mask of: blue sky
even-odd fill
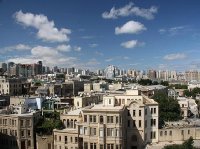
[[[44,64],[50,66],[71,67],[95,69],[104,68],[108,65],[112,64],[118,66],[122,69],[126,69],[130,68],[137,69],[159,69],[163,70],[167,69],[172,70],[200,69],[200,60],[199,56],[200,52],[200,0],[150,0],[90,0],[0,0],[0,61],[13,61],[17,63],[33,63],[43,59]]]

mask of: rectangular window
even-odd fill
[[[87,135],[87,127],[84,127],[84,134]]]
[[[99,131],[99,136],[102,137],[104,136],[104,133],[103,128],[100,128]]]
[[[67,144],[67,136],[65,136],[65,144]]]
[[[190,134],[190,130],[188,130],[188,134]]]
[[[133,120],[133,127],[136,127],[135,120]]]
[[[139,110],[139,116],[141,116],[141,110]]]
[[[100,144],[100,149],[104,149],[103,146],[103,144]]]
[[[151,108],[151,114],[153,114],[153,108]]]
[[[96,120],[96,116],[93,116],[93,121],[95,124]]]
[[[130,116],[130,110],[127,111],[127,116]]]
[[[145,109],[145,115],[147,115],[147,109]]]
[[[79,142],[78,141],[78,137],[75,137],[75,143]]]
[[[172,136],[172,131],[171,132],[170,130],[169,135]]]
[[[161,132],[160,130],[160,136],[164,135],[163,134],[162,130]]]
[[[84,122],[87,122],[87,115],[84,115]]]
[[[113,116],[107,116],[107,123],[113,123]]]
[[[89,118],[90,122],[92,122],[92,115],[90,115]]]
[[[88,149],[88,142],[84,142],[84,149]]]
[[[113,138],[114,134],[114,129],[112,128],[107,128],[107,136],[112,136]]]
[[[184,130],[181,130],[181,135],[184,135]]]
[[[136,114],[136,112],[137,111],[133,110],[133,114],[134,118]]]
[[[165,131],[165,137],[167,135],[167,131]]]
[[[116,116],[116,123],[119,123],[119,118],[120,117]]]
[[[154,108],[154,114],[156,114],[156,108]]]
[[[141,120],[139,120],[139,127],[141,127]]]

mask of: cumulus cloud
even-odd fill
[[[129,40],[131,41],[127,41],[122,43],[121,44],[122,47],[130,49],[131,48],[135,48],[136,47],[145,45],[145,43],[144,42],[140,42],[137,40]]]
[[[56,49],[62,52],[70,52],[72,48],[70,47],[72,46],[68,45],[62,44],[63,45],[58,45]]]
[[[118,17],[122,17],[133,16],[131,15],[142,17],[148,20],[154,19],[154,15],[158,12],[158,8],[154,6],[151,6],[151,7],[147,9],[138,7],[133,4],[135,3],[130,2],[129,4],[125,5],[125,6],[118,9],[117,9],[114,7],[113,6],[109,12],[107,12],[107,11],[103,13],[102,12],[102,17],[105,19],[117,19]]]
[[[161,34],[167,34],[171,36],[176,35],[183,32],[184,31],[189,31],[190,30],[188,26],[174,26],[176,27],[166,28],[162,28],[157,31]]]
[[[45,46],[36,46],[32,48],[29,55],[26,55],[22,57],[18,57],[10,58],[6,61],[12,61],[16,63],[29,63],[27,64],[38,62],[36,61],[42,60],[45,65],[50,66],[52,66],[59,65],[57,66],[72,65],[70,66],[74,65],[78,58],[74,57],[67,56],[62,53],[61,54],[61,50],[56,48]]]
[[[185,57],[187,56],[183,53],[173,53],[175,54],[171,54],[165,55],[163,58],[166,60],[170,60],[168,61],[175,60],[179,60],[187,58]]]
[[[10,51],[24,51],[31,50],[31,47],[29,45],[23,44],[16,44],[18,45],[8,46],[0,49],[1,53],[4,53]]]
[[[80,52],[82,48],[78,46],[75,46],[74,49],[74,51]]]
[[[44,40],[44,41],[57,42],[62,42],[69,41],[69,34],[71,34],[71,30],[70,29],[62,28],[59,31],[59,29],[55,27],[54,21],[49,21],[46,15],[40,14],[24,13],[20,10],[14,14],[14,16],[17,22],[25,26],[26,27],[32,27],[38,30],[37,35],[38,38]]]
[[[116,27],[115,29],[115,33],[116,35],[121,34],[136,34],[141,32],[142,31],[146,30],[146,27],[142,24],[140,22],[134,21],[129,21],[120,27]]]

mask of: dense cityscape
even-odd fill
[[[25,0],[0,0],[0,149],[7,149],[196,149],[200,148],[200,70],[199,47],[200,31],[199,26],[200,2],[196,0],[191,1],[187,0],[180,2],[176,0],[172,2],[161,0],[150,1],[146,0],[142,1],[133,0],[127,1],[121,0],[115,1],[109,0],[103,1],[87,0],[83,1],[79,0],[58,1],[52,0],[45,1]]]

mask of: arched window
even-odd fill
[[[76,124],[77,120],[75,118],[74,123],[74,128],[76,128]]]

